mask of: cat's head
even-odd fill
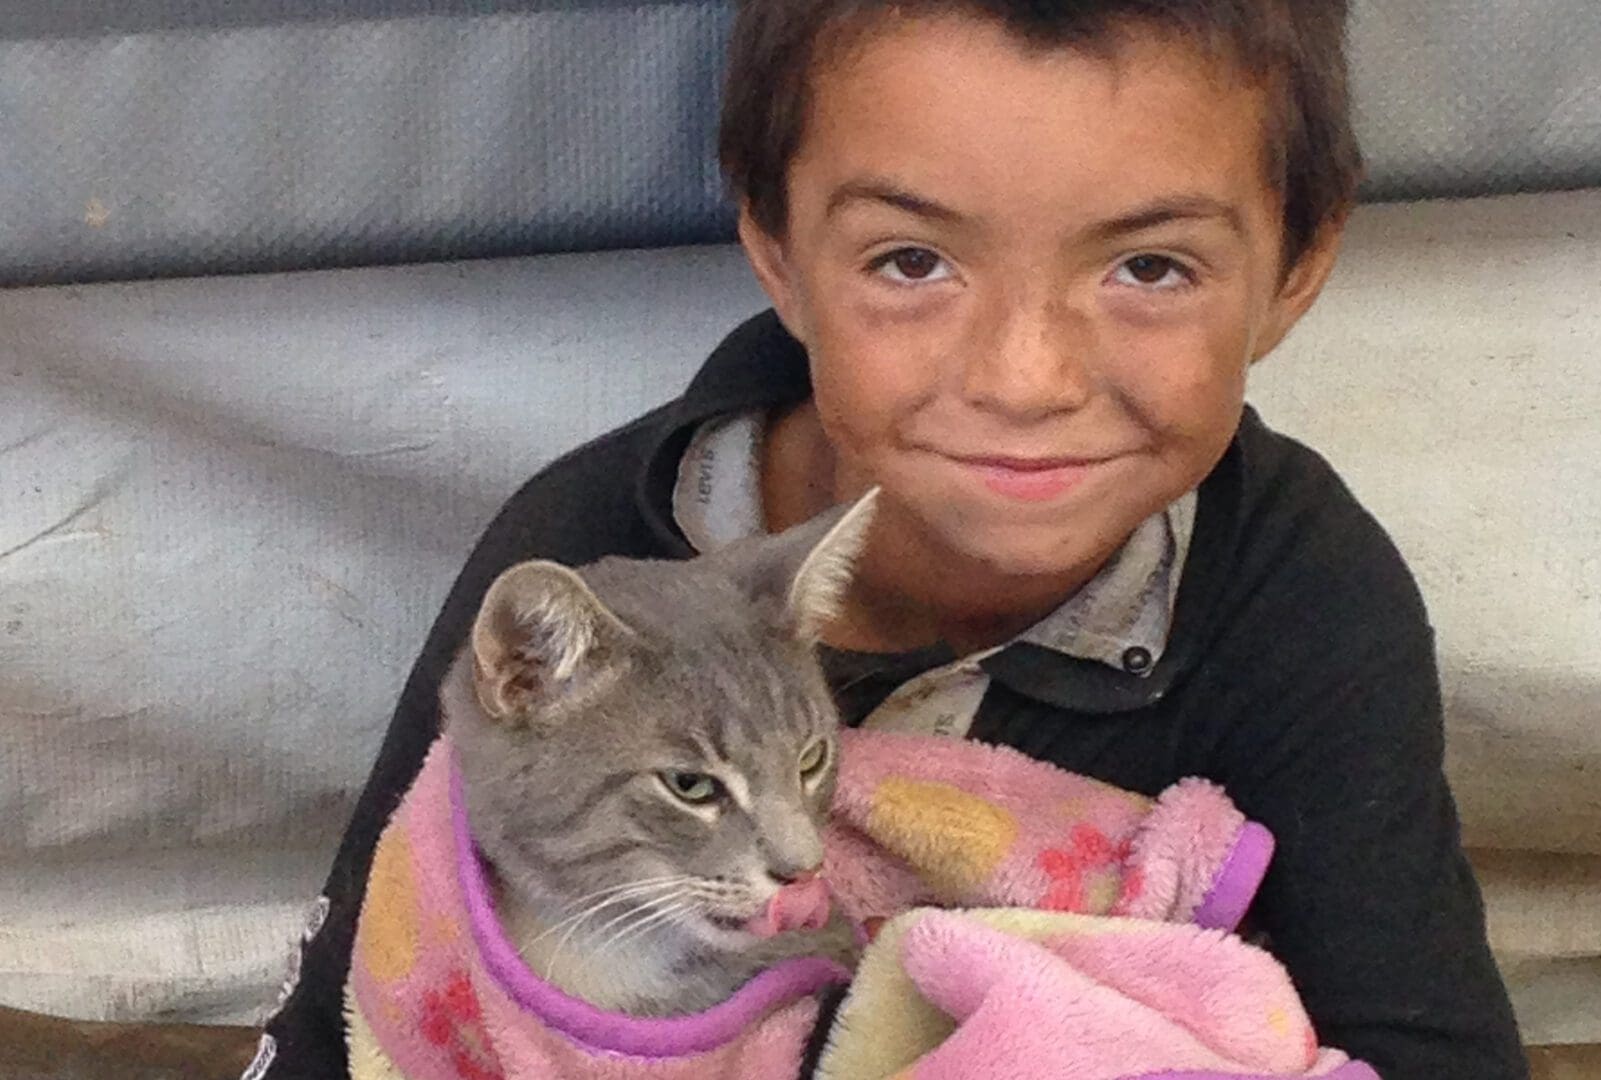
[[[665,931],[718,951],[749,945],[748,922],[764,911],[782,886],[816,873],[823,858],[821,831],[836,779],[838,717],[813,651],[818,633],[839,608],[871,517],[872,495],[841,515],[684,562],[605,559],[578,572],[549,562],[524,563],[507,571],[491,587],[443,692],[446,724],[462,765],[474,837],[504,883],[552,924],[594,907],[596,914],[570,925],[579,940],[624,937],[638,946]]]

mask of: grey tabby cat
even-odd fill
[[[444,725],[458,753],[472,834],[493,870],[499,915],[531,968],[555,986],[600,1007],[646,1017],[700,1011],[727,998],[756,972],[787,956],[824,955],[852,962],[852,932],[837,916],[819,929],[752,930],[784,895],[804,892],[823,860],[821,829],[835,787],[838,717],[813,651],[818,634],[840,604],[872,515],[872,493],[844,514],[685,562],[604,559],[578,573],[552,562],[530,562],[508,569],[488,591],[470,637],[442,687]]]

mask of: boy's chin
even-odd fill
[[[1022,581],[1058,578],[1066,579],[1074,575],[1079,562],[1063,554],[1059,549],[1025,545],[1007,546],[994,545],[975,549],[970,553],[972,558],[997,577]]]
[[[1076,545],[1063,543],[1064,535],[1070,535],[1071,525],[1030,523],[1026,526],[1009,526],[992,522],[982,524],[954,521],[944,530],[943,543],[964,562],[981,569],[992,578],[1031,580],[1046,578],[1066,578],[1074,576],[1093,555]]]

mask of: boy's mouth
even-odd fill
[[[989,490],[1005,497],[1026,502],[1039,502],[1057,498],[1075,487],[1099,465],[1104,464],[1104,460],[1073,458],[1018,458],[991,456],[977,457],[951,456],[951,460],[970,472]]]

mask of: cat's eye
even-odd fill
[[[721,796],[722,786],[716,779],[705,774],[687,771],[667,770],[658,774],[662,783],[674,796],[691,805],[704,805],[714,802]]]
[[[802,776],[809,779],[821,772],[828,762],[828,744],[826,740],[819,739],[808,746],[802,753],[799,760],[799,768]]]

